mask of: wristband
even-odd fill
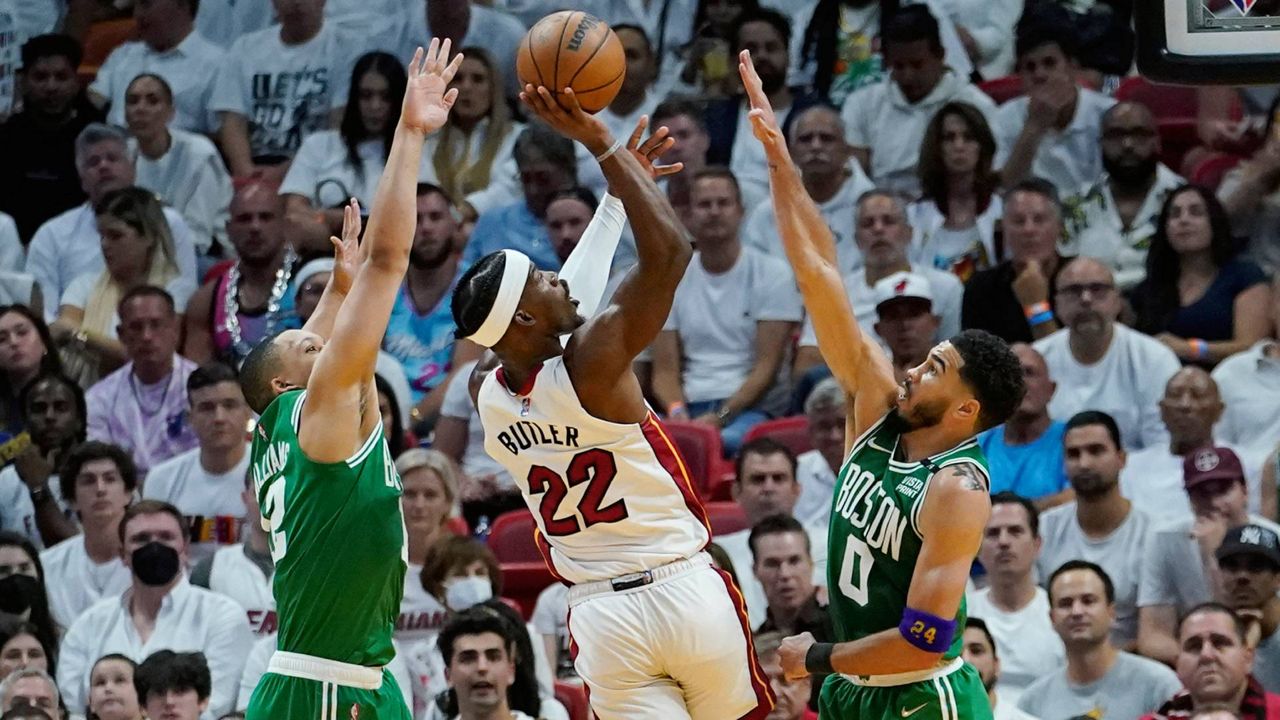
[[[1191,352],[1196,359],[1203,360],[1209,358],[1209,350],[1208,343],[1202,339],[1192,338],[1187,341],[1189,345]]]
[[[1028,324],[1033,327],[1054,320],[1054,313],[1048,309],[1027,317]]]
[[[947,620],[907,606],[904,610],[898,631],[908,643],[926,652],[943,653],[949,648],[956,628],[956,620]]]
[[[623,142],[619,139],[609,148],[599,155],[594,156],[597,162],[603,162],[616,153],[623,146]]]
[[[1036,316],[1046,313],[1051,312],[1051,308],[1048,302],[1043,301],[1023,306],[1024,314],[1029,320]]]
[[[818,675],[833,674],[835,671],[831,663],[831,657],[835,647],[834,643],[826,643],[816,642],[808,650],[805,657],[805,669],[812,675]]]

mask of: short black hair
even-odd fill
[[[992,656],[998,660],[998,650],[996,642],[986,623],[982,618],[974,617],[967,617],[964,629],[976,629],[982,632],[986,637],[991,648]]]
[[[1100,578],[1104,588],[1104,593],[1108,606],[1115,603],[1115,591],[1114,584],[1108,573],[1096,563],[1078,559],[1073,559],[1065,562],[1052,572],[1045,584],[1046,591],[1052,604],[1052,587],[1057,578],[1064,573],[1077,570],[1084,570],[1092,572]]]
[[[880,35],[882,50],[892,44],[904,44],[922,41],[927,41],[931,51],[940,56],[945,52],[941,41],[939,23],[925,4],[901,6],[881,22]]]
[[[978,329],[968,329],[952,337],[950,341],[964,361],[959,370],[960,377],[972,391],[981,406],[976,429],[980,432],[1004,423],[1020,405],[1026,390],[1021,364],[1006,342],[994,334]]]
[[[83,58],[83,51],[81,45],[73,38],[67,35],[50,33],[33,37],[23,44],[21,51],[21,57],[23,68],[29,70],[36,61],[48,57],[65,57],[73,68],[78,68]]]
[[[1079,41],[1076,35],[1076,24],[1069,11],[1056,3],[1047,2],[1027,3],[1027,7],[1015,29],[1015,57],[1020,60],[1025,55],[1045,45],[1051,44],[1056,45],[1069,60],[1076,59],[1079,53]]]
[[[90,440],[76,445],[67,454],[62,463],[59,473],[59,487],[63,498],[69,502],[74,500],[77,476],[85,464],[97,460],[107,459],[113,462],[121,476],[126,490],[133,491],[137,486],[137,467],[130,454],[120,446],[99,441]]]
[[[652,127],[661,127],[665,121],[675,117],[686,116],[705,132],[707,127],[702,103],[698,99],[687,96],[670,96],[656,106],[652,113]]]
[[[740,35],[742,29],[746,24],[754,22],[762,22],[768,24],[782,37],[784,46],[789,47],[792,33],[790,20],[787,16],[775,10],[768,8],[758,7],[753,10],[742,11],[732,24],[729,38],[732,42],[735,51],[741,48]]]
[[[265,336],[247,355],[241,365],[238,374],[238,380],[247,403],[254,412],[261,415],[275,398],[276,394],[271,386],[278,359],[278,352],[274,342],[282,333],[276,332]]]
[[[416,187],[416,197],[422,197],[433,194],[441,196],[451,207],[454,205],[453,200],[447,191],[435,183],[425,182],[419,182]]]
[[[180,534],[185,542],[190,539],[190,529],[186,518],[177,507],[166,501],[147,498],[131,504],[125,511],[118,525],[118,537],[122,544],[126,541],[126,527],[129,522],[138,516],[164,514],[174,519],[180,530]]]
[[[65,387],[72,395],[81,426],[76,441],[82,443],[85,439],[87,420],[87,406],[84,391],[75,381],[67,377],[59,371],[42,371],[24,385],[18,395],[18,408],[24,422],[29,422],[29,403],[37,388],[50,384]]]
[[[456,329],[455,335],[459,338],[465,338],[475,333],[484,322],[496,299],[505,267],[506,257],[504,251],[496,251],[482,258],[465,271],[458,281],[451,299],[451,310]]]
[[[1040,177],[1032,176],[1023,179],[1009,187],[1005,195],[1006,199],[1016,193],[1026,193],[1038,195],[1049,201],[1057,211],[1061,218],[1063,210],[1061,196],[1055,186],[1047,180]]]
[[[493,633],[501,637],[506,650],[511,660],[516,660],[515,645],[515,633],[509,621],[493,609],[479,604],[456,615],[447,622],[439,634],[437,644],[446,667],[451,665],[454,654],[454,644],[459,636],[478,635],[486,633]]]
[[[732,186],[739,206],[742,206],[743,200],[740,183],[734,173],[728,166],[722,165],[709,165],[697,171],[692,177],[690,187],[696,186],[699,181],[711,179],[719,179],[728,181]]]
[[[1193,615],[1205,613],[1219,613],[1224,614],[1232,618],[1238,638],[1242,643],[1247,638],[1249,621],[1224,604],[1214,601],[1207,601],[1197,604],[1191,608],[1179,618],[1177,626],[1177,634],[1180,635],[1184,624]]]
[[[797,473],[798,461],[794,452],[787,446],[770,437],[761,436],[742,445],[735,459],[735,472],[734,479],[736,483],[741,483],[744,461],[747,455],[768,456],[781,454],[785,457],[790,467],[793,479],[798,480]]]
[[[211,675],[205,655],[200,652],[175,652],[171,650],[159,650],[146,658],[136,669],[134,675],[134,684],[140,704],[145,705],[150,692],[163,693],[174,690],[179,691],[194,690],[201,701],[208,699],[211,691]]]
[[[1026,510],[1029,526],[1033,537],[1039,537],[1039,512],[1031,500],[1010,491],[1001,491],[991,496],[991,507],[1002,504],[1019,504]]]
[[[174,94],[171,85],[162,77],[154,73],[146,72],[138,74],[131,79],[126,86],[126,93],[134,84],[140,80],[147,79],[156,82],[160,87],[167,101],[172,105],[174,101]]]
[[[571,199],[576,200],[584,204],[594,212],[597,208],[599,202],[597,197],[590,189],[577,185],[573,187],[555,192],[548,203],[548,207],[553,203],[559,200],[566,199]]]
[[[754,559],[758,539],[770,535],[786,533],[799,533],[804,539],[806,553],[812,557],[812,551],[808,534],[803,525],[793,515],[778,513],[766,517],[757,522],[751,529],[748,536],[748,543]]]
[[[200,389],[227,382],[236,383],[238,379],[235,371],[223,362],[217,361],[210,361],[193,370],[187,379],[186,388],[188,394]]]
[[[1066,433],[1078,428],[1099,425],[1105,428],[1116,449],[1122,449],[1120,430],[1116,421],[1110,414],[1097,410],[1087,410],[1075,414],[1066,422],[1064,430],[1064,443]]]
[[[123,309],[127,303],[135,299],[145,297],[155,297],[161,299],[167,307],[170,314],[176,314],[177,310],[175,301],[172,295],[165,289],[157,286],[144,284],[133,288],[127,291],[121,298],[118,304],[118,308]]]

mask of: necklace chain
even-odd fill
[[[153,408],[147,408],[143,402],[143,393],[140,393],[137,386],[137,379],[134,373],[129,374],[130,389],[136,403],[144,419],[155,417],[164,409],[170,389],[172,385],[172,370],[170,374],[164,378],[165,386],[163,393],[158,404]]]
[[[244,358],[254,347],[243,340],[238,316],[240,305],[238,296],[241,277],[239,260],[228,270],[228,282],[224,302],[225,328],[230,337],[232,354],[237,358]],[[267,323],[265,337],[274,333],[279,320],[281,304],[290,282],[297,256],[291,246],[286,246],[285,255],[280,266],[277,270],[267,305]]]

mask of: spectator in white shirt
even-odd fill
[[[128,508],[120,524],[121,555],[132,574],[132,585],[120,595],[105,597],[82,614],[69,628],[63,642],[59,665],[66,705],[74,713],[83,714],[88,694],[88,671],[97,658],[115,651],[138,660],[159,650],[202,651],[209,663],[212,685],[206,719],[211,720],[233,709],[241,670],[252,644],[252,636],[243,611],[233,600],[189,584],[183,569],[187,560],[188,541],[183,517],[177,509],[166,503],[146,499]]]
[[[93,122],[76,138],[76,164],[88,201],[49,220],[36,231],[27,250],[26,270],[40,284],[45,303],[45,318],[50,321],[56,317],[64,294],[76,278],[103,270],[107,265],[101,248],[102,238],[97,223],[97,206],[108,193],[130,187],[135,183],[135,170],[128,147],[128,136],[122,129]],[[197,274],[195,243],[191,230],[176,210],[164,207],[163,214],[171,236],[174,260],[185,287],[196,288]]]
[[[878,280],[873,289],[876,301],[877,320],[874,326],[876,334],[889,350],[890,361],[896,378],[901,382],[909,371],[925,362],[941,322],[934,310],[934,298],[928,279],[915,273],[900,272]]]
[[[251,473],[245,473],[238,496],[246,509],[241,542],[237,545],[220,547],[217,551],[192,565],[189,580],[192,585],[207,589],[230,598],[244,609],[251,629],[256,638],[274,637],[278,629],[278,620],[272,588],[274,565],[270,550],[267,531],[262,528],[260,512]],[[238,707],[246,707],[250,698],[244,694],[237,699]],[[276,649],[273,641],[271,649]]]
[[[1212,375],[1218,386],[1225,409],[1215,432],[1221,441],[1234,444],[1248,456],[1255,459],[1271,455],[1280,440],[1280,344],[1273,329],[1272,337],[1262,339],[1251,347],[1224,360],[1213,370]],[[1276,327],[1280,327],[1280,279],[1273,282],[1272,299],[1272,317]]]
[[[59,690],[53,678],[44,671],[37,668],[25,667],[14,671],[0,684],[0,711],[6,715],[12,710],[19,710],[25,707],[45,712],[46,717],[61,717],[60,713]]]
[[[238,542],[239,526],[248,513],[240,496],[249,461],[248,444],[245,436],[252,414],[244,398],[234,370],[222,363],[212,362],[198,368],[188,376],[186,383],[189,422],[198,440],[198,446],[157,465],[148,474],[142,497],[169,502],[186,516],[191,538],[189,553],[194,564],[220,547]]]
[[[848,140],[855,155],[877,186],[915,196],[921,191],[917,170],[921,145],[928,124],[940,108],[952,101],[965,102],[978,109],[990,122],[995,116],[996,106],[990,97],[945,65],[938,22],[926,5],[907,5],[882,22],[880,40],[888,78],[854,91],[844,102],[842,109]]]
[[[987,692],[989,702],[994,714],[995,720],[1039,720],[1017,708],[1014,700],[998,693],[997,688],[1001,677],[1002,667],[995,640],[983,618],[969,614],[964,628],[962,656],[965,662],[971,665],[977,670]],[[1002,699],[1007,702],[1000,703]]]
[[[25,386],[18,399],[24,422],[30,437],[30,445],[15,457],[11,464],[0,470],[0,529],[22,533],[38,548],[51,546],[76,534],[79,530],[69,509],[70,500],[60,493],[57,469],[70,448],[85,439],[87,413],[83,391],[72,381],[59,373],[43,372]]]
[[[118,529],[126,508],[131,504],[137,484],[137,471],[130,455],[118,446],[90,440],[69,450],[60,470],[59,482],[63,496],[69,499],[84,531],[40,553],[52,618],[63,628],[69,627],[83,611],[101,599],[118,594],[130,585],[129,569],[121,561],[121,542]]]
[[[967,611],[970,616],[983,619],[990,634],[995,637],[1001,652],[998,690],[1002,699],[1013,706],[1026,688],[1037,678],[1054,670],[1065,661],[1065,653],[1061,640],[1055,633],[1049,618],[1049,603],[1046,591],[1035,583],[1036,562],[1042,547],[1039,513],[1030,501],[1007,491],[992,495],[992,510],[985,531],[978,558],[987,572],[988,587],[967,595]]]
[[[1057,4],[1043,3],[1024,15],[1017,28],[1016,43],[1017,67],[1026,95],[1009,101],[1000,107],[993,124],[999,149],[996,164],[1002,167],[1003,182],[1008,187],[1030,176],[1042,177],[1052,183],[1062,193],[1072,193],[1098,177],[1102,169],[1099,139],[1102,114],[1114,104],[1114,100],[1076,84],[1077,40],[1067,11]]]
[[[177,653],[171,650],[160,650],[153,653],[140,663],[134,671],[134,683],[139,700],[148,717],[166,720],[198,720],[208,708],[211,694],[211,674],[207,659],[200,652],[185,652]]]
[[[1034,347],[1044,358],[1057,388],[1049,406],[1051,417],[1069,417],[1082,410],[1102,410],[1116,419],[1128,450],[1168,444],[1168,432],[1160,420],[1158,406],[1166,384],[1182,365],[1172,350],[1156,339],[1137,332],[1118,322],[1123,303],[1110,270],[1098,260],[1079,258],[1069,262],[1059,273],[1056,280],[1056,314],[1065,327],[1034,343]]]
[[[809,439],[814,449],[798,455],[796,474],[801,489],[793,515],[805,525],[828,525],[836,480],[845,456],[844,433],[846,423],[847,397],[835,378],[826,378],[817,384],[805,399],[803,409],[807,422]]]
[[[216,71],[223,60],[223,50],[200,35],[195,29],[195,16],[199,0],[144,0],[133,5],[139,39],[127,42],[115,48],[102,64],[89,90],[90,97],[99,107],[109,105],[107,121],[116,126],[125,125],[126,89],[139,74],[152,73],[163,78],[173,90],[173,102],[176,112],[172,119],[176,128],[193,132],[211,131],[208,103]]]
[[[34,664],[49,672],[56,666],[57,651],[61,629],[52,618],[44,570],[37,550],[28,540],[12,532],[0,531],[0,680],[23,664]]]
[[[156,193],[182,214],[193,233],[201,268],[226,255],[226,224],[231,194],[231,181],[221,157],[213,143],[201,134],[169,127],[175,112],[173,91],[167,81],[158,75],[145,72],[129,82],[124,93],[124,121],[131,134],[130,149],[134,154],[136,184]]]
[[[516,679],[516,631],[504,617],[485,607],[476,607],[453,618],[441,632],[439,646],[449,687],[456,699],[458,720],[487,720],[491,718],[508,718],[512,720],[533,720],[527,714],[511,709],[508,694]]]

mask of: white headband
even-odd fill
[[[467,338],[479,345],[490,348],[500,341],[509,327],[519,304],[532,264],[531,260],[524,254],[515,250],[507,249],[502,251],[505,256],[504,270],[497,295],[488,314],[478,330]]]

